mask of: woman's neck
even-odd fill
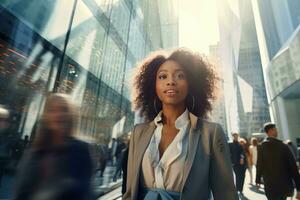
[[[184,106],[172,106],[164,105],[163,108],[163,118],[164,124],[171,125],[175,125],[175,122],[177,118],[181,115],[183,114],[186,109],[186,107]]]

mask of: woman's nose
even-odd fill
[[[176,83],[176,81],[174,77],[170,77],[168,80],[167,85],[175,85]]]

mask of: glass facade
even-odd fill
[[[266,91],[265,86],[261,61],[254,19],[251,1],[246,1],[240,4],[240,13],[242,29],[239,54],[238,69],[237,71],[240,78],[242,78],[252,89],[252,101],[248,103],[250,103],[250,110],[246,111],[245,105],[244,107],[239,106],[240,125],[240,129],[241,135],[248,136],[252,133],[259,132],[262,128],[264,123],[270,121],[270,116],[268,108]],[[246,96],[247,91],[243,90],[239,82],[239,96]]]
[[[45,0],[17,1],[0,0],[0,106],[9,112],[9,128],[1,130],[0,151],[1,159],[5,160],[4,175],[2,182],[6,181],[6,186],[0,188],[0,198],[9,198],[12,193],[12,187],[14,180],[14,172],[24,149],[19,144],[27,135],[32,141],[35,132],[36,122],[43,109],[45,95],[52,91],[70,94],[80,109],[79,137],[97,147],[101,145],[111,147],[112,138],[122,137],[130,131],[134,123],[134,114],[131,110],[130,99],[130,83],[135,65],[151,51],[161,48],[170,48],[178,45],[178,33],[173,31],[178,29],[177,17],[171,0],[161,9],[157,9],[159,1],[153,0],[134,1],[126,0]],[[171,41],[163,37],[162,30],[168,31],[168,21],[172,21],[172,30],[175,36]],[[104,180],[95,180],[95,185],[108,185],[112,181],[112,174]],[[160,23],[163,18],[165,23]]]
[[[225,67],[221,65],[220,52],[220,48],[219,44],[215,44],[217,45],[210,45],[209,48],[209,60],[215,67],[215,69],[221,79],[217,86],[218,90],[218,97],[216,101],[217,102],[214,102],[212,111],[210,115],[210,119],[214,122],[219,123],[222,127],[228,139],[230,134],[227,129],[227,124],[226,113],[224,91],[224,75]]]
[[[265,36],[265,40],[267,47],[267,49],[270,60],[274,57],[281,47],[283,46],[290,36],[300,23],[300,15],[299,11],[300,7],[300,2],[297,0],[278,1],[266,0],[261,1],[255,0],[258,6],[260,16],[262,24],[263,31]]]
[[[237,1],[225,1],[221,3],[218,10],[219,16],[221,61],[223,66],[226,66],[227,72],[225,70],[225,98],[228,123],[232,127],[228,129],[233,132],[238,131],[241,136],[246,138],[250,136],[252,133],[259,132],[266,121],[270,121],[270,116],[268,108],[266,91],[265,86],[261,61],[252,7],[251,0],[241,2]],[[249,91],[245,89],[250,87]]]
[[[269,66],[268,71],[268,78],[270,86],[271,92],[271,103],[270,103],[274,116],[275,120],[278,124],[279,132],[282,133],[281,137],[285,139],[291,139],[295,144],[298,138],[299,141],[300,135],[300,125],[299,121],[300,117],[299,113],[300,99],[300,60],[299,56],[300,50],[300,27],[293,33],[293,34],[284,48],[274,57]]]
[[[220,34],[220,40],[219,44],[220,52],[220,58],[221,64],[224,68],[224,92],[224,98],[225,102],[226,114],[227,129],[229,133],[239,131],[239,121],[237,107],[237,94],[236,92],[237,84],[235,79],[238,62],[238,55],[240,42],[241,32],[241,24],[239,15],[238,10],[235,5],[238,5],[238,0],[229,1],[225,0],[221,1],[217,4],[218,22]]]
[[[299,59],[298,57],[300,44],[299,41],[299,35],[300,13],[299,14],[300,3],[298,0],[276,1],[267,0],[261,1],[254,0],[256,15],[255,19],[257,28],[261,30],[258,36],[260,43],[260,53],[264,61],[264,76],[266,80],[268,90],[269,106],[272,113],[272,120],[276,122],[279,130],[280,137],[284,139],[291,139],[294,144],[300,145],[300,136],[298,133],[300,129],[299,124],[299,89]]]

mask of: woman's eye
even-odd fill
[[[168,78],[167,77],[167,75],[163,74],[161,75],[160,75],[157,77],[161,80]]]
[[[185,74],[181,73],[176,76],[180,79],[184,79],[185,78]]]

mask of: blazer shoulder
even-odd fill
[[[132,129],[132,133],[131,133],[135,138],[138,137],[150,127],[149,123],[142,123],[134,125],[134,128]]]
[[[201,127],[200,132],[204,135],[208,136],[210,138],[225,138],[225,140],[229,140],[228,139],[225,134],[221,125],[217,123],[206,120],[202,120],[202,129]]]
[[[209,133],[213,134],[217,133],[217,134],[219,133],[223,133],[223,130],[222,126],[218,123],[202,119],[202,123],[203,127],[209,130]]]
[[[140,129],[148,126],[150,124],[146,122],[142,123],[140,123],[135,125],[134,128],[136,129]]]
[[[140,123],[135,125],[134,124],[133,133],[136,134],[137,132],[141,132],[149,126],[149,124],[147,123]]]

